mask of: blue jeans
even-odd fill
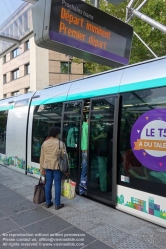
[[[61,174],[60,170],[56,170],[46,169],[46,181],[45,190],[46,200],[46,204],[50,204],[51,202],[51,198],[52,194],[51,193],[53,180],[54,180],[55,192],[55,205],[58,206],[60,205],[61,191],[61,186],[62,172]]]
[[[87,181],[87,152],[82,152],[82,164],[81,177],[81,181]]]

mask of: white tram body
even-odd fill
[[[56,125],[60,127],[61,131],[61,137],[65,143],[67,136],[67,132],[77,120],[78,138],[76,143],[77,151],[74,151],[73,158],[77,162],[71,168],[71,176],[79,183],[81,167],[81,153],[80,144],[82,117],[87,110],[90,120],[89,129],[88,184],[87,195],[92,198],[115,207],[120,210],[162,226],[166,227],[166,151],[166,57],[157,59],[121,68],[91,76],[81,79],[47,88],[40,91],[0,100],[0,163],[14,170],[37,177],[40,175],[39,166],[40,149],[43,142],[47,135],[49,127]],[[113,136],[110,140],[113,145],[107,149],[112,156],[95,155],[95,146],[92,146],[92,140],[91,136],[96,128],[95,123],[98,118],[102,127],[112,128],[113,132]],[[98,173],[102,173],[101,167],[96,171],[97,161],[107,162],[106,171],[106,191],[101,190],[101,186],[102,177],[97,177]],[[143,128],[141,121],[145,117],[147,121]],[[147,147],[153,144],[153,148]],[[154,134],[158,130],[158,135]],[[142,141],[147,141],[142,145]]]

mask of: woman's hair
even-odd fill
[[[60,134],[60,129],[57,127],[54,126],[50,128],[49,133],[49,135],[48,133],[49,137],[55,137],[53,138],[57,137],[58,134]]]

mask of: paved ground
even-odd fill
[[[73,248],[98,249],[158,249],[166,249],[166,229],[157,226],[145,221],[121,212],[106,206],[79,196],[72,200],[62,199],[62,203],[66,206],[60,210],[56,210],[52,207],[48,209],[44,208],[44,204],[36,205],[32,202],[34,186],[38,181],[30,176],[26,176],[22,174],[0,165],[0,249],[17,248],[36,249],[40,248],[51,249],[49,248],[69,249]]]

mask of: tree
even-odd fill
[[[146,43],[154,52],[158,57],[166,55],[166,35],[160,31],[152,27],[148,24],[136,17],[132,17],[134,18],[128,23],[134,28],[134,30]],[[156,21],[166,26],[166,7],[165,0],[150,0],[140,9],[141,13],[145,14]],[[143,44],[134,34],[133,39],[131,52],[130,59],[130,64],[135,63],[154,58],[154,56]],[[126,7],[130,1],[128,0],[116,6],[111,4],[104,0],[100,0],[100,9],[105,12],[125,22],[126,12]],[[112,68],[106,66],[91,62],[85,61],[84,66],[90,74],[92,74],[105,71]],[[137,0],[137,5],[133,7],[136,8],[144,0]],[[79,59],[73,60],[79,64],[83,61]],[[87,2],[91,4],[89,0]]]
[[[131,24],[134,28],[135,32],[141,37],[154,52],[158,57],[163,56],[166,54],[166,36],[160,31],[152,27],[148,24],[141,20],[136,17],[131,21]],[[158,22],[164,25],[166,25],[165,14],[166,16],[166,8],[165,1],[163,0],[154,1],[156,0],[150,0],[145,4],[141,10],[141,12]],[[154,57],[140,41],[134,36],[133,40],[133,44],[132,46],[130,64],[131,64],[149,59],[154,58]]]

